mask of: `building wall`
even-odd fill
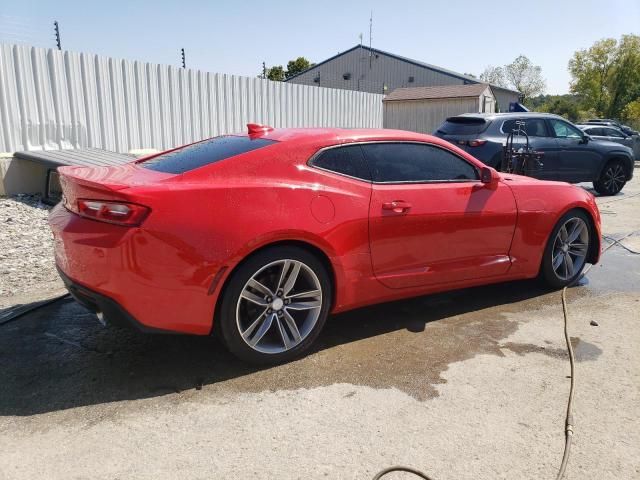
[[[519,97],[517,93],[511,92],[494,87],[492,90],[497,102],[498,109],[500,109],[495,111],[505,112],[509,112],[509,104],[512,102],[519,102]]]
[[[374,93],[389,93],[397,88],[410,87],[451,85],[460,85],[466,83],[463,79],[418,66],[390,56],[375,53],[371,57],[368,49],[357,48],[324,64],[309,70],[288,81],[290,83],[369,92]],[[350,79],[346,80],[342,77],[346,73],[351,73]],[[320,80],[319,84],[313,81],[320,74]],[[409,76],[414,76],[414,82],[409,82]],[[387,85],[387,90],[383,92],[383,85]]]
[[[247,123],[262,123],[277,127],[318,127],[381,128],[383,121],[382,95],[362,92],[313,87],[162,65],[23,45],[0,44],[0,152],[47,149],[91,147],[121,152],[144,148],[164,149],[217,135],[245,131]]]
[[[443,122],[448,117],[465,113],[478,112],[480,107],[478,96],[471,98],[424,100],[400,101],[384,102],[384,128],[406,130],[421,133],[432,134]]]

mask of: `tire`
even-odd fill
[[[557,223],[552,231],[544,251],[541,269],[541,279],[552,288],[562,288],[570,285],[579,279],[586,264],[593,239],[593,230],[591,226],[591,220],[583,210],[573,210],[566,213]],[[581,230],[573,230],[574,227]],[[564,233],[560,233],[564,227]]]
[[[602,172],[599,179],[593,183],[594,188],[600,195],[607,196],[615,195],[620,192],[626,183],[626,174],[624,164],[619,160],[613,160],[608,162]]]
[[[317,256],[302,248],[294,246],[275,246],[261,251],[250,257],[233,272],[224,291],[218,313],[217,327],[226,346],[234,355],[247,362],[264,365],[271,365],[286,362],[306,354],[320,333],[327,319],[332,302],[332,285],[327,269]]]

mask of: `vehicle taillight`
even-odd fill
[[[483,140],[477,139],[475,140],[470,140],[466,143],[471,147],[476,147],[485,145],[487,142],[487,140]]]
[[[100,200],[82,199],[77,200],[77,213],[81,216],[96,220],[123,226],[137,226],[141,224],[150,212],[149,208],[141,205],[124,202],[116,202]]]

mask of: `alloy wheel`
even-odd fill
[[[236,324],[241,337],[248,346],[261,353],[276,354],[290,350],[300,344],[310,334],[317,322],[321,311],[323,298],[321,285],[318,277],[310,267],[298,260],[283,259],[269,263],[253,274],[243,287],[236,306]]]
[[[619,192],[625,184],[625,173],[623,167],[619,163],[615,163],[607,168],[604,174],[604,185],[607,191],[615,193]]]
[[[589,241],[589,229],[585,221],[581,218],[574,217],[566,221],[559,230],[554,241],[552,252],[552,267],[557,277],[562,280],[566,281],[571,279],[581,270],[584,265],[588,251]]]

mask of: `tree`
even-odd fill
[[[584,106],[592,109],[600,116],[615,118],[623,117],[627,105],[634,102],[640,98],[640,35],[623,35],[619,42],[610,38],[597,41],[590,48],[576,51],[569,63],[569,71],[572,77],[571,86],[571,91],[584,97]]]
[[[618,45],[616,56],[614,74],[612,79],[611,92],[611,98],[608,115],[619,117],[627,105],[640,99],[640,36],[634,35],[623,35]]]
[[[555,95],[550,97],[535,110],[537,111],[551,113],[562,116],[573,122],[577,122],[580,118],[580,110],[577,102],[569,95]]]
[[[640,98],[627,104],[622,113],[623,120],[627,122],[636,129],[640,129]]]
[[[281,65],[277,65],[267,69],[266,77],[268,80],[277,81],[284,81],[285,77],[285,73],[284,69]]]
[[[479,77],[481,81],[494,85],[506,88],[508,86],[505,78],[504,71],[503,67],[495,67],[489,64],[485,69],[480,75]]]
[[[315,65],[304,57],[299,57],[294,60],[290,60],[287,64],[286,72],[282,65],[276,65],[266,69],[266,78],[273,81],[283,81]]]
[[[609,89],[615,58],[617,43],[615,39],[605,39],[597,42],[587,50],[578,50],[569,62],[569,71],[572,77],[570,89],[574,93],[582,95],[585,99],[585,107],[594,108],[599,116],[605,116],[610,100]]]
[[[525,55],[519,55],[512,63],[505,66],[504,71],[505,77],[507,81],[513,88],[521,93],[524,101],[537,95],[544,93],[546,86],[546,82],[542,76],[541,67],[534,65]]]
[[[300,73],[314,65],[309,60],[304,57],[299,57],[294,60],[289,61],[287,64],[287,71],[285,72],[285,76],[287,79],[291,77]]]

